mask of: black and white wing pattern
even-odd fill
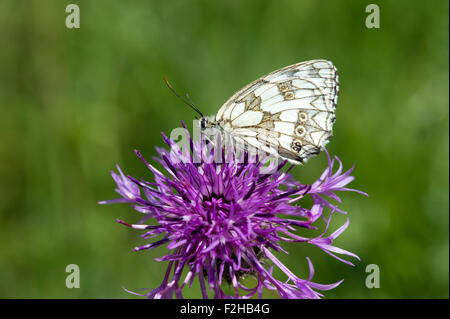
[[[245,143],[296,164],[304,163],[311,156],[319,153],[332,137],[332,127],[335,120],[335,111],[339,86],[337,71],[333,64],[326,60],[312,60],[284,67],[256,80],[234,94],[219,110],[216,116],[215,121],[222,129],[238,141]]]

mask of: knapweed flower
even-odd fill
[[[253,296],[262,297],[263,288],[277,291],[281,298],[319,298],[323,296],[319,291],[330,290],[339,285],[343,280],[330,284],[319,284],[312,281],[314,270],[311,260],[307,258],[310,276],[306,279],[299,278],[276,257],[274,252],[286,252],[282,246],[283,242],[295,242],[315,246],[337,259],[349,265],[354,264],[336,255],[345,255],[359,259],[356,255],[333,245],[333,241],[348,227],[349,220],[330,235],[325,235],[334,213],[346,213],[328,201],[326,197],[341,201],[335,191],[353,191],[365,194],[345,187],[354,179],[350,174],[354,168],[342,173],[342,162],[336,157],[332,161],[328,155],[328,166],[317,181],[308,186],[294,180],[288,169],[283,171],[286,161],[279,164],[272,174],[261,174],[265,160],[254,163],[247,163],[234,155],[227,161],[216,161],[212,152],[203,146],[200,141],[194,141],[185,130],[191,145],[190,151],[183,151],[163,134],[164,140],[173,151],[157,148],[159,155],[158,161],[164,168],[165,174],[146,161],[137,150],[136,153],[153,174],[153,181],[149,182],[125,175],[117,165],[118,174],[111,172],[121,198],[99,203],[128,203],[145,216],[139,224],[130,224],[117,219],[120,224],[146,232],[141,236],[145,239],[160,237],[154,241],[138,247],[134,251],[146,250],[167,244],[168,254],[155,260],[168,262],[167,270],[160,286],[140,295],[150,298],[183,298],[182,290],[198,278],[203,298],[249,298]],[[314,224],[320,218],[326,221],[322,235],[312,238],[301,236],[295,231],[299,228],[318,229]],[[251,287],[244,286],[242,278],[247,275],[254,276],[256,283]],[[277,267],[288,277],[283,282],[275,277],[272,270]],[[307,196],[311,197],[312,206],[308,208],[298,205]],[[222,289],[226,282],[232,286],[232,294],[226,294]],[[193,161],[193,154],[203,159],[199,164]],[[339,166],[336,172],[331,172],[336,161]],[[326,217],[324,211],[330,212]]]

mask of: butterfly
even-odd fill
[[[335,120],[335,112],[339,87],[337,70],[331,61],[323,60],[311,60],[284,67],[260,78],[249,84],[235,93],[224,103],[215,116],[209,117],[204,116],[195,106],[191,105],[201,116],[200,123],[201,130],[214,129],[225,135],[229,136],[235,141],[244,145],[249,145],[258,150],[262,150],[273,156],[287,160],[294,164],[300,164],[306,162],[310,157],[319,153],[329,141],[332,135],[332,127]]]

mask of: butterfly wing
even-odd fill
[[[332,136],[332,128],[335,118],[335,112],[338,90],[338,77],[336,69],[330,61],[324,60],[313,60],[292,65],[275,71],[251,83],[234,94],[219,110],[216,116],[216,122],[225,131],[235,138],[272,154],[277,155],[296,164],[303,163],[310,157],[320,152]]]

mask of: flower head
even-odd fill
[[[265,159],[252,163],[247,163],[233,154],[225,163],[216,161],[214,154],[198,141],[193,141],[186,129],[192,151],[183,151],[163,134],[164,139],[173,152],[158,148],[159,157],[157,161],[164,167],[166,175],[146,161],[137,150],[136,153],[153,174],[153,183],[125,175],[117,165],[118,174],[111,172],[121,199],[99,202],[103,204],[122,202],[133,204],[134,209],[144,214],[144,218],[139,224],[130,224],[117,219],[120,224],[146,232],[141,236],[145,239],[161,237],[154,241],[135,248],[136,252],[167,244],[168,254],[155,260],[168,262],[167,271],[160,286],[142,295],[152,298],[183,298],[182,290],[198,278],[203,298],[249,298],[255,295],[262,297],[263,289],[276,290],[281,298],[320,298],[322,294],[317,292],[336,288],[342,281],[326,285],[313,282],[314,269],[311,260],[307,258],[310,274],[307,279],[299,278],[277,259],[273,252],[285,251],[282,246],[283,242],[297,242],[316,246],[337,259],[351,265],[352,263],[335,254],[359,258],[354,254],[334,246],[333,241],[347,228],[349,221],[331,235],[325,236],[333,214],[345,212],[329,202],[324,196],[340,201],[335,191],[357,191],[344,187],[354,179],[350,174],[353,168],[342,174],[342,162],[336,157],[334,161],[329,158],[328,167],[314,184],[306,185],[295,181],[289,171],[292,166],[285,171],[286,161],[278,165],[271,174],[262,174]],[[321,217],[326,221],[326,228],[320,236],[312,238],[300,236],[294,232],[299,228],[317,229],[314,223]],[[256,277],[255,287],[245,287],[241,280],[246,274]],[[273,267],[278,267],[287,277],[288,281],[281,281],[273,275]],[[313,205],[309,208],[293,204],[301,201],[306,196],[311,196]],[[224,281],[232,286],[234,292],[228,296],[222,289]],[[192,155],[198,156],[204,160],[195,164]],[[337,172],[331,173],[336,160],[339,165]],[[324,214],[325,208],[331,210],[327,218]],[[189,270],[183,277],[183,269]]]

